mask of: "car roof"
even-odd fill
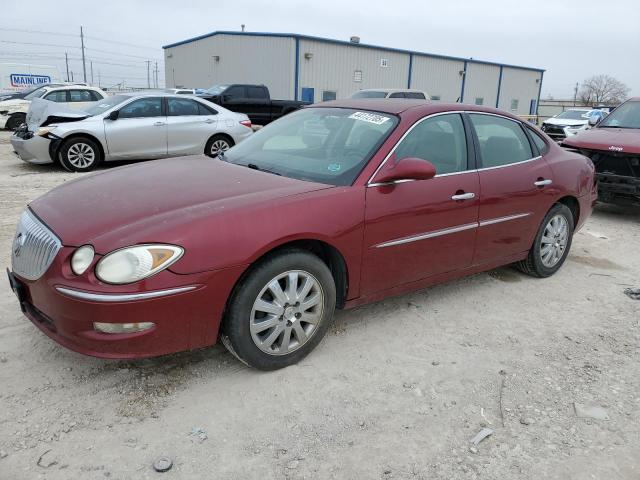
[[[372,88],[370,89],[363,89],[358,91],[361,92],[383,92],[387,93],[404,92],[409,92],[424,93],[422,90],[405,88]]]
[[[436,103],[421,99],[344,99],[318,103],[304,107],[307,108],[317,108],[321,107],[334,108],[345,108],[368,111],[373,111],[397,115],[406,112],[410,111],[424,115],[429,115],[435,113],[451,111],[462,111],[491,113],[515,119],[522,121],[518,117],[508,112],[494,108],[469,104],[455,103]]]
[[[123,96],[132,98],[135,97],[147,97],[151,96],[166,97],[172,97],[184,99],[185,98],[191,98],[195,99],[204,100],[201,98],[194,94],[182,94],[172,93],[167,91],[161,90],[142,90],[144,91],[128,92],[112,92],[114,97],[116,95]],[[184,90],[190,90],[189,88]]]
[[[60,90],[83,89],[88,89],[96,91],[102,91],[100,88],[91,86],[84,84],[55,84],[53,85],[44,85],[43,87],[50,91],[53,90]]]

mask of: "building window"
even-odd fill
[[[355,70],[354,72],[353,81],[357,83],[361,83],[363,78],[363,74],[361,70]]]
[[[323,91],[322,96],[322,101],[327,101],[334,100],[338,97],[337,96],[335,91]]]
[[[483,97],[476,97],[475,100],[475,105],[483,105],[484,99]]]
[[[380,62],[380,66],[384,68],[386,68],[390,66],[389,64],[389,60],[386,58],[381,58]]]
[[[435,101],[439,101],[441,100],[441,96],[439,95],[431,95],[431,100]]]
[[[518,110],[519,100],[517,99],[512,99],[511,102],[511,111],[517,112],[516,111]]]

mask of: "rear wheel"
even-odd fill
[[[75,137],[64,142],[60,148],[58,155],[61,164],[66,170],[74,172],[87,172],[96,168],[102,162],[102,154],[100,148],[94,140],[84,137]]]
[[[205,154],[213,158],[217,157],[221,152],[225,152],[235,144],[232,139],[224,135],[215,135],[209,139],[205,147]]]
[[[571,246],[574,228],[574,219],[571,211],[565,204],[555,204],[549,211],[543,220],[537,234],[532,247],[526,259],[519,262],[515,265],[522,271],[530,275],[542,278],[553,275],[562,265],[566,259]]]
[[[22,113],[16,113],[18,114],[13,114],[7,121],[5,127],[6,129],[14,131],[18,129],[26,120],[26,114]]]
[[[293,364],[305,357],[320,342],[329,326],[335,309],[336,297],[335,283],[329,269],[318,257],[303,250],[288,250],[266,259],[253,268],[242,282],[235,290],[223,324],[222,339],[225,346],[244,363],[261,370],[273,370]]]

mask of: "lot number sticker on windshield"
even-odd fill
[[[381,115],[371,113],[363,112],[356,112],[349,116],[349,118],[375,124],[380,125],[384,123],[389,120],[389,118]]]

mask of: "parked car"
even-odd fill
[[[51,87],[67,85],[69,83],[49,83],[44,85],[36,85],[30,88],[18,91],[9,91],[0,93],[0,101],[15,99],[20,99],[45,86]],[[81,83],[76,84],[79,85],[85,85],[87,84]]]
[[[36,98],[27,118],[27,123],[11,137],[11,145],[22,160],[39,164],[59,161],[69,171],[83,172],[92,170],[104,160],[151,159],[197,154],[205,154],[214,157],[252,134],[251,123],[246,115],[234,113],[200,99],[156,92],[147,92],[115,95],[81,112],[60,109],[57,105]]]
[[[271,100],[268,88],[263,85],[227,84],[229,85],[215,85],[199,95],[202,98],[235,112],[243,113],[248,115],[253,124],[261,125],[265,125],[274,120],[290,113],[309,103],[309,102],[286,100]]]
[[[562,141],[567,137],[575,135],[580,132],[586,130],[589,126],[589,118],[593,116],[601,120],[607,113],[601,110],[584,108],[573,108],[567,110],[544,121],[541,128],[548,135],[556,141]]]
[[[363,89],[352,94],[350,98],[354,99],[377,98],[377,99],[384,98],[398,98],[417,99],[430,100],[430,97],[424,91],[409,89]]]
[[[564,150],[537,129],[506,112],[479,106],[390,99],[333,101],[304,108],[265,127],[215,161],[202,156],[154,162],[153,168],[131,165],[64,184],[32,202],[21,217],[13,244],[11,283],[25,314],[48,336],[74,351],[105,358],[137,358],[214,345],[218,338],[243,362],[260,369],[275,369],[297,362],[315,347],[329,328],[335,308],[353,307],[515,262],[522,271],[539,278],[553,275],[567,258],[573,235],[588,219],[596,196],[593,164],[584,156]],[[324,124],[326,133],[320,143],[301,134],[306,123]]]
[[[601,121],[594,118],[590,120],[592,128],[576,136],[566,138],[562,143],[564,147],[578,151],[592,160],[596,168],[598,183],[598,199],[603,202],[611,203],[640,205],[640,96],[629,100],[619,106]]]
[[[27,112],[33,99],[38,98],[65,105],[68,107],[81,110],[88,107],[95,102],[106,98],[107,94],[99,88],[84,85],[70,84],[63,85],[46,85],[33,91],[21,99],[13,99],[4,101],[0,101],[0,129],[5,128],[13,131],[25,122]]]

